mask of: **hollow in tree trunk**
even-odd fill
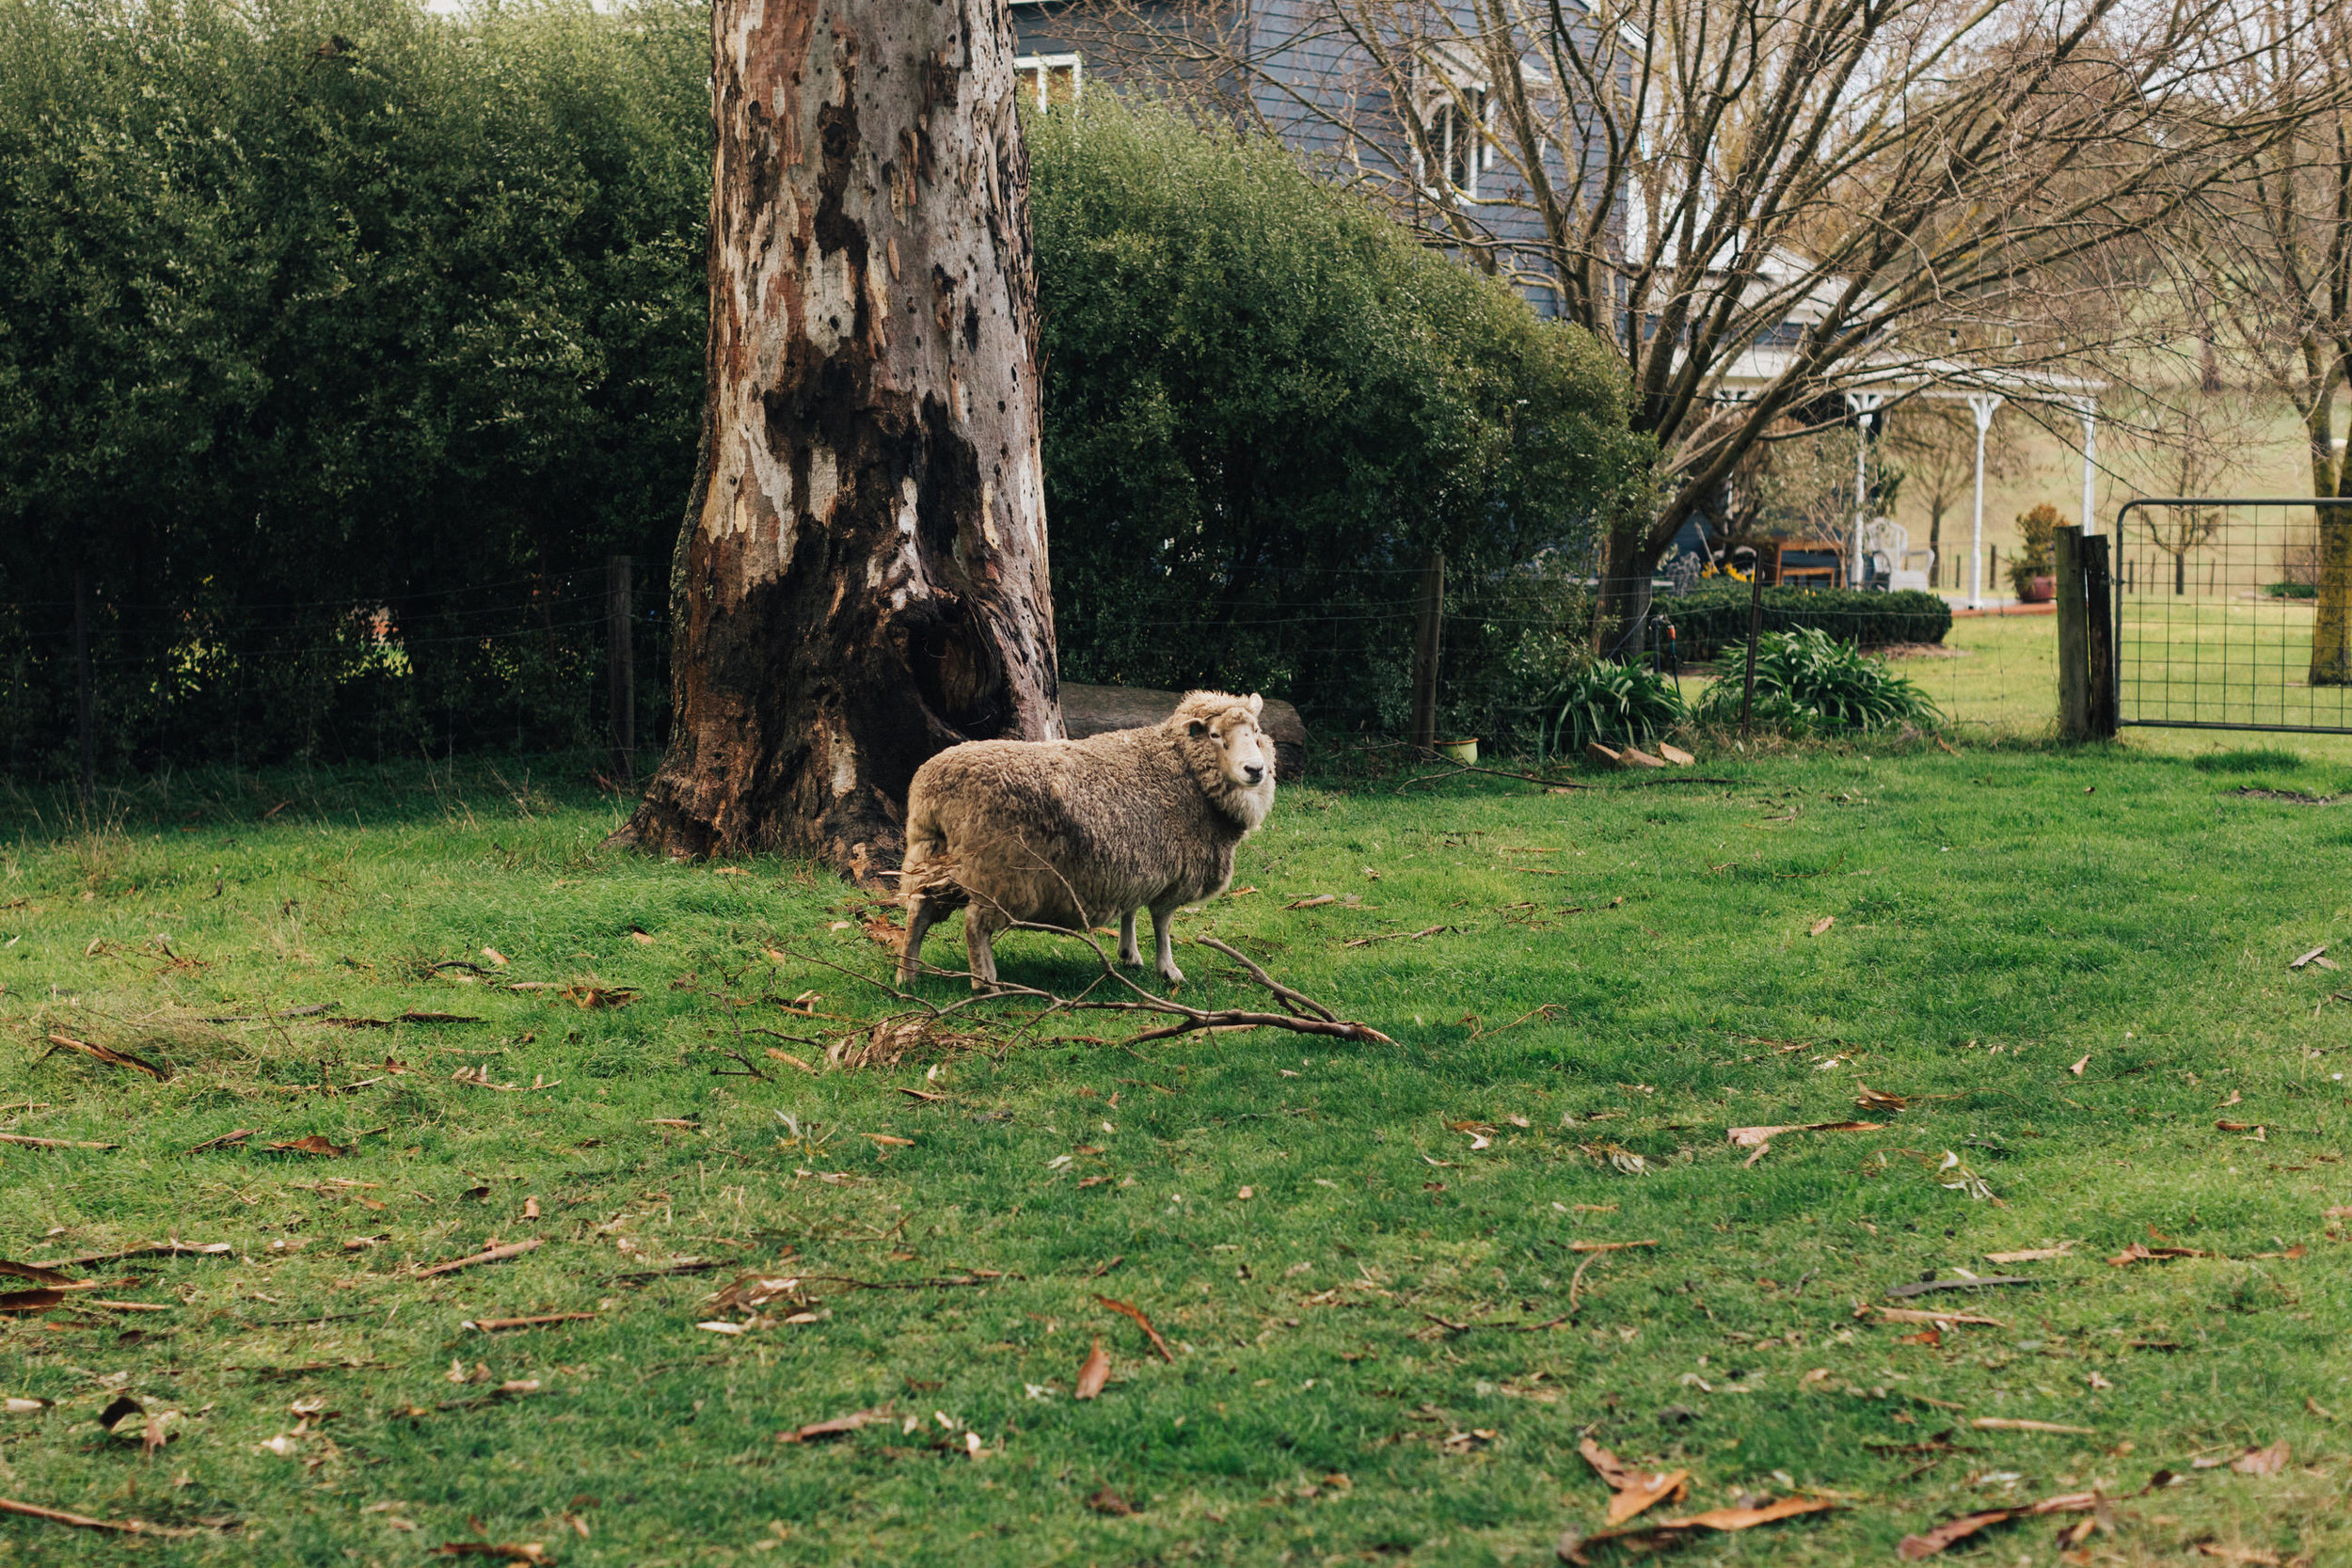
[[[981,737],[1047,738],[1060,734],[1041,474],[1037,329],[1026,190],[1005,0],[943,5],[887,0],[715,0],[712,10],[715,136],[706,409],[698,474],[673,568],[674,713],[669,752],[621,840],[692,857],[768,848],[818,857],[865,880],[898,865],[904,791],[918,765],[950,744]]]

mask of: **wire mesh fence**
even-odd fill
[[[2114,578],[2120,721],[2126,726],[2352,733],[2352,654],[2343,605],[2323,591],[2323,527],[2352,527],[2352,499],[2173,498],[2129,501],[2117,515]]]

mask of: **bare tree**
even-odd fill
[[[2261,413],[2255,402],[2243,393],[2204,395],[2192,386],[2139,397],[2123,426],[2130,434],[2136,466],[2146,477],[2149,493],[2180,497],[2224,495],[2242,469],[2242,454],[2255,446]],[[2226,512],[2213,507],[2144,507],[2137,512],[2152,545],[2171,560],[2174,594],[2186,594],[2188,558],[2218,539]]]
[[[2240,88],[2248,98],[2320,97],[2324,109],[2297,122],[2295,135],[2275,140],[2222,187],[2205,213],[2191,286],[2213,299],[2239,346],[2265,382],[2289,399],[2302,426],[2313,497],[2352,496],[2352,474],[2335,440],[2337,397],[2352,377],[2352,117],[2344,104],[2352,92],[2352,31],[2339,0],[2261,0],[2248,11],[2248,24],[2269,47],[2243,64]],[[2313,577],[2317,592],[2309,679],[2313,686],[2352,684],[2352,507],[2315,508]],[[2308,56],[2281,40],[2313,35],[2319,47]]]
[[[712,8],[714,124],[707,388],[700,467],[674,566],[674,721],[669,752],[623,837],[677,854],[778,848],[820,857],[864,879],[898,865],[901,802],[914,771],[930,754],[967,737],[1054,736],[1059,727],[1041,486],[1035,295],[1009,18],[1001,0],[954,7],[863,0],[717,0]]]
[[[1903,390],[1937,380],[2063,402],[2035,372],[2092,367],[2149,334],[2136,285],[2153,265],[2149,239],[2298,131],[2310,104],[2248,102],[2215,89],[2264,51],[2304,58],[2319,47],[2309,18],[2269,39],[2240,26],[2240,0],[2182,0],[2159,8],[2099,0],[2061,7],[2015,0],[1300,0],[1298,25],[1166,37],[1168,51],[1187,51],[1178,87],[1248,87],[1224,102],[1294,141],[1325,146],[1334,168],[1376,189],[1432,238],[1517,279],[1621,354],[1633,389],[1634,422],[1659,444],[1661,503],[1611,523],[1604,610],[1619,621],[1639,612],[1652,569],[1677,531],[1780,420],[1829,423],[1848,389]],[[1141,10],[1129,8],[1126,38],[1150,30]]]

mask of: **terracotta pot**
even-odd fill
[[[2033,576],[2028,581],[2026,593],[2021,596],[2025,602],[2033,603],[2051,602],[2055,597],[2055,579],[2053,575]]]

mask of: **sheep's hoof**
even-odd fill
[[[1181,985],[1185,977],[1180,968],[1171,964],[1157,971],[1162,981],[1171,987]]]

